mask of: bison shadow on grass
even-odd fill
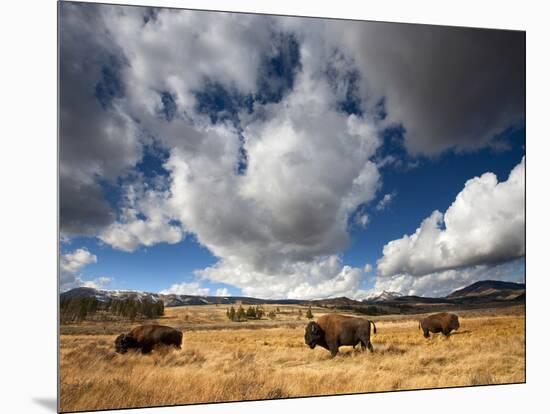
[[[142,325],[132,329],[129,333],[119,335],[115,341],[115,348],[117,353],[124,354],[130,349],[139,349],[143,354],[147,354],[151,352],[155,346],[162,345],[173,346],[178,349],[181,349],[183,334],[182,332],[171,327],[159,325]]]
[[[363,351],[367,349],[372,352],[373,348],[372,344],[370,340],[371,323],[374,329],[372,333],[376,333],[376,327],[372,321],[364,319],[335,314],[322,315],[316,322],[309,322],[305,329],[305,342],[312,350],[318,345],[330,351],[332,358],[337,354],[340,346],[355,346],[360,343]]]

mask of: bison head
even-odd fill
[[[324,332],[319,325],[315,322],[309,322],[305,329],[305,343],[312,349],[322,340]]]
[[[172,330],[165,335],[163,339],[164,343],[174,345],[176,348],[181,349],[183,334],[181,331],[176,330]]]
[[[453,315],[450,322],[450,328],[456,330],[458,330],[460,326],[458,318],[456,315]]]
[[[130,335],[125,334],[121,334],[116,338],[115,343],[115,348],[117,353],[119,353],[123,354],[127,352],[128,348],[131,348],[136,346],[137,344],[136,340]]]

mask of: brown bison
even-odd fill
[[[370,339],[371,323],[374,328],[373,333],[376,333],[376,327],[372,321],[360,318],[346,316],[335,314],[322,315],[316,322],[309,322],[305,329],[305,343],[312,349],[318,345],[330,351],[332,358],[336,355],[340,346],[355,346],[360,343],[363,351],[367,348],[372,352],[373,348]]]
[[[116,352],[123,354],[126,353],[128,349],[140,349],[143,354],[150,353],[155,345],[163,344],[164,345],[172,345],[181,350],[182,339],[183,335],[181,331],[175,329],[167,326],[157,325],[142,325],[133,329],[127,334],[121,334],[116,338],[115,343]]]
[[[428,338],[430,332],[435,333],[442,333],[448,337],[452,330],[457,330],[460,326],[457,314],[443,312],[431,315],[419,321],[419,327],[423,332],[424,337]]]

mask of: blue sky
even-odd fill
[[[524,224],[524,33],[385,24],[336,21],[65,3],[61,4],[61,162],[61,289],[81,286],[177,293],[309,298],[347,296],[361,298],[383,289],[423,295],[444,294],[479,279],[524,280]],[[183,26],[179,17],[183,13],[189,21]],[[204,30],[215,22],[215,31]]]

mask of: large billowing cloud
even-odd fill
[[[507,180],[499,183],[495,174],[487,173],[469,180],[465,184],[464,188],[444,214],[436,210],[429,217],[425,219],[415,233],[387,243],[383,250],[383,256],[378,262],[378,276],[386,277],[402,274],[421,276],[440,271],[478,265],[495,264],[522,257],[525,253],[525,158],[511,171]]]
[[[335,254],[348,246],[347,220],[359,205],[373,199],[381,181],[377,168],[371,160],[380,144],[373,119],[347,113],[338,109],[339,91],[347,81],[345,73],[328,78],[313,58],[315,51],[304,45],[293,52],[293,34],[282,32],[275,19],[239,16],[226,15],[159,13],[146,25],[132,13],[109,14],[111,33],[125,53],[124,79],[131,85],[119,106],[140,120],[140,127],[160,140],[170,153],[164,166],[169,174],[167,188],[127,191],[139,186],[135,183],[125,189],[127,196],[118,220],[105,228],[99,235],[102,241],[122,250],[132,251],[141,245],[179,241],[185,232],[194,233],[199,241],[221,260],[218,264],[196,274],[214,281],[230,283],[243,289],[245,293],[266,296],[322,296],[351,292],[360,282],[361,271],[344,266]],[[204,113],[198,91],[213,83],[233,98],[251,93],[254,98],[253,108],[226,103],[215,116],[223,122],[212,119],[212,108]],[[265,76],[273,76],[265,66],[266,60],[280,59],[279,69],[290,73],[275,79],[283,86],[264,92]],[[246,153],[244,174],[236,173],[242,151]],[[268,290],[267,279],[279,281]],[[213,17],[218,22],[214,26],[209,23]],[[321,281],[327,289],[319,290]]]
[[[67,234],[91,234],[117,249],[128,251],[162,242],[176,243],[190,232],[220,260],[216,265],[196,271],[196,276],[241,287],[245,294],[278,297],[352,296],[362,281],[364,270],[346,266],[339,255],[349,244],[348,221],[360,206],[356,221],[365,227],[369,220],[367,208],[382,184],[378,167],[373,161],[382,144],[379,132],[389,125],[404,124],[406,145],[411,154],[435,154],[448,149],[465,150],[489,145],[495,134],[523,117],[523,35],[416,26],[318,20],[63,3],[61,31],[61,231]],[[147,147],[158,145],[167,152],[161,177],[146,181],[139,169]],[[110,186],[118,189],[122,197],[117,204],[105,192]],[[498,254],[486,254],[490,259],[499,260]]]
[[[347,222],[349,215],[360,205],[373,199],[379,184],[379,173],[371,158],[379,145],[377,135],[367,120],[333,110],[334,96],[326,80],[316,74],[304,58],[303,70],[296,80],[295,88],[280,103],[269,105],[260,119],[250,121],[243,132],[248,161],[246,175],[234,174],[239,138],[229,127],[212,127],[204,133],[201,145],[205,149],[198,154],[183,147],[173,148],[167,167],[173,176],[171,207],[188,232],[195,233],[199,241],[222,260],[217,265],[198,273],[203,277],[241,287],[246,294],[302,297],[314,295],[313,287],[322,282],[334,285],[334,289],[325,290],[324,295],[339,292],[343,284],[349,290],[358,283],[357,273],[348,276],[348,269],[341,266],[325,266],[323,257],[341,251],[348,245]]]

